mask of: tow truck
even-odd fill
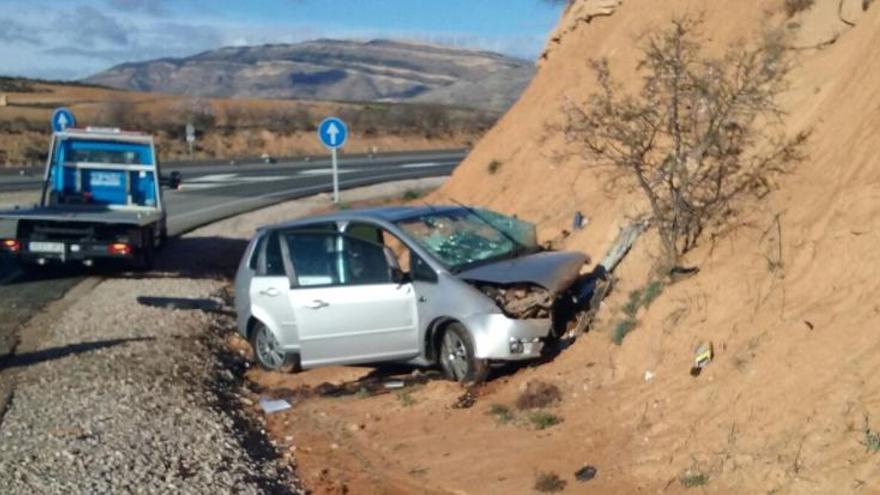
[[[25,267],[43,266],[59,263],[92,266],[98,261],[110,259],[122,260],[139,269],[150,269],[156,251],[167,238],[167,216],[162,193],[162,187],[178,188],[182,178],[177,171],[163,179],[152,136],[146,134],[103,128],[68,129],[52,133],[39,204],[32,207],[0,211],[0,250],[12,255]]]

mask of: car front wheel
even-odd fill
[[[297,354],[290,354],[284,351],[277,339],[270,329],[261,323],[257,323],[252,331],[251,338],[251,342],[254,352],[255,357],[260,366],[267,370],[283,372],[294,372],[299,371],[299,360]]]
[[[489,371],[488,360],[475,358],[475,346],[469,332],[460,323],[452,323],[445,328],[440,342],[439,359],[442,368],[447,378],[462,383],[480,383],[486,380]]]

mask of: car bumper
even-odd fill
[[[476,315],[462,321],[470,331],[474,338],[476,357],[480,359],[501,360],[509,361],[534,359],[540,357],[547,337],[551,331],[552,323],[550,319],[539,319],[519,320],[508,318],[502,314],[492,314]]]

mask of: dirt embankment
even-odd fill
[[[477,455],[463,460],[457,479],[465,479],[475,458],[502,470],[515,462],[533,469],[572,470],[584,458],[599,464],[598,491],[683,490],[678,478],[688,471],[707,475],[706,491],[724,493],[835,493],[880,491],[877,457],[865,448],[880,425],[880,386],[872,378],[880,363],[876,333],[880,312],[874,296],[880,287],[880,257],[876,248],[880,231],[880,167],[874,158],[880,121],[880,65],[876,64],[880,35],[880,5],[858,1],[818,0],[789,18],[782,0],[726,2],[626,0],[611,17],[585,17],[583,9],[589,2],[580,0],[569,10],[550,41],[539,74],[520,101],[482,141],[437,196],[484,204],[542,222],[546,238],[569,226],[575,210],[589,218],[588,228],[571,236],[566,247],[601,253],[629,216],[645,211],[634,191],[609,187],[608,178],[571,153],[560,131],[564,100],[583,101],[595,88],[588,60],[607,56],[620,79],[634,85],[640,35],[679,14],[703,12],[709,43],[720,45],[754,36],[764,26],[782,25],[794,32],[800,65],[785,96],[790,133],[812,129],[807,160],[768,197],[748,205],[732,232],[708,239],[686,261],[703,269],[698,276],[668,287],[649,309],[638,312],[639,325],[619,348],[608,341],[629,291],[645,284],[652,261],[652,242],[643,242],[620,270],[621,288],[609,302],[598,328],[549,366],[517,375],[497,388],[499,396],[510,395],[532,375],[555,380],[567,392],[557,436],[517,450],[515,440],[502,439],[511,455]],[[695,345],[714,341],[717,358],[698,379],[687,375]],[[468,431],[468,437],[485,446],[485,437]]]

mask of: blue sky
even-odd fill
[[[534,58],[539,54],[550,31],[558,19],[560,9],[543,0],[310,0],[94,0],[90,1],[30,0],[0,0],[0,74],[46,78],[71,79],[83,77],[120,63],[168,56],[179,57],[222,46],[296,42],[316,38],[341,38],[362,39],[387,38],[436,43],[495,51],[526,58]]]

